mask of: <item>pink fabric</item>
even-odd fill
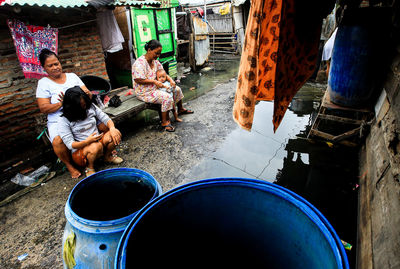
[[[156,80],[156,71],[163,68],[161,64],[158,60],[155,61],[152,69],[143,55],[134,62],[132,69],[133,87],[135,91],[137,98],[147,103],[152,103],[161,104],[161,111],[165,112],[173,109],[174,103],[174,98],[172,98],[170,94],[157,89],[157,88],[154,84],[150,85],[146,85],[135,83],[134,79],[138,78]],[[176,86],[175,101],[176,102],[180,101],[183,97],[183,94],[180,88]]]
[[[48,75],[40,64],[39,59],[39,55],[42,49],[45,48],[49,49],[57,54],[58,46],[58,29],[46,27],[28,25],[16,20],[6,20],[11,33],[18,58],[24,74],[26,78],[37,78],[39,79]]]

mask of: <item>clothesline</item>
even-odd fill
[[[68,28],[80,25],[92,22],[97,21],[97,19],[92,19],[87,21],[86,21],[73,24],[59,27],[56,29],[60,29],[58,30]],[[114,16],[120,14],[124,13],[127,11],[125,10],[120,12],[114,13]]]
[[[97,21],[97,19],[93,19],[91,20],[82,22],[69,25],[56,28],[60,30],[61,29],[63,29],[68,28],[80,25],[92,22]]]

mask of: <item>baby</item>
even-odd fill
[[[171,96],[174,100],[174,105],[175,103],[175,88],[171,87],[171,85],[169,81],[167,81],[167,75],[164,69],[158,69],[156,73],[156,77],[157,81],[160,81],[164,86],[163,88],[159,88],[159,90],[163,91],[171,95]],[[175,108],[175,104],[172,110],[175,120],[175,121],[180,122],[182,122],[182,118],[181,120],[178,116],[177,110]]]

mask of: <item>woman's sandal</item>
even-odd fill
[[[112,156],[111,160],[107,161],[106,162],[106,163],[113,164],[119,164],[123,162],[124,160],[122,158],[115,155],[113,156]]]
[[[85,170],[86,176],[87,177],[91,175],[96,173],[95,169],[93,169],[88,167],[87,166]]]
[[[184,110],[178,111],[178,115],[189,114],[193,114],[194,112],[194,111],[186,109],[182,109]]]
[[[170,123],[166,125],[161,125],[164,129],[164,131],[170,132],[174,132],[175,130],[175,129]]]

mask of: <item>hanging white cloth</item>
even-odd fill
[[[97,19],[103,50],[107,52],[111,53],[119,51],[123,49],[122,44],[124,40],[123,36],[120,30],[112,10],[105,10],[103,11],[97,12]]]
[[[324,47],[322,57],[322,61],[325,61],[330,60],[334,46],[334,43],[337,31],[337,27],[331,36],[325,44]]]

